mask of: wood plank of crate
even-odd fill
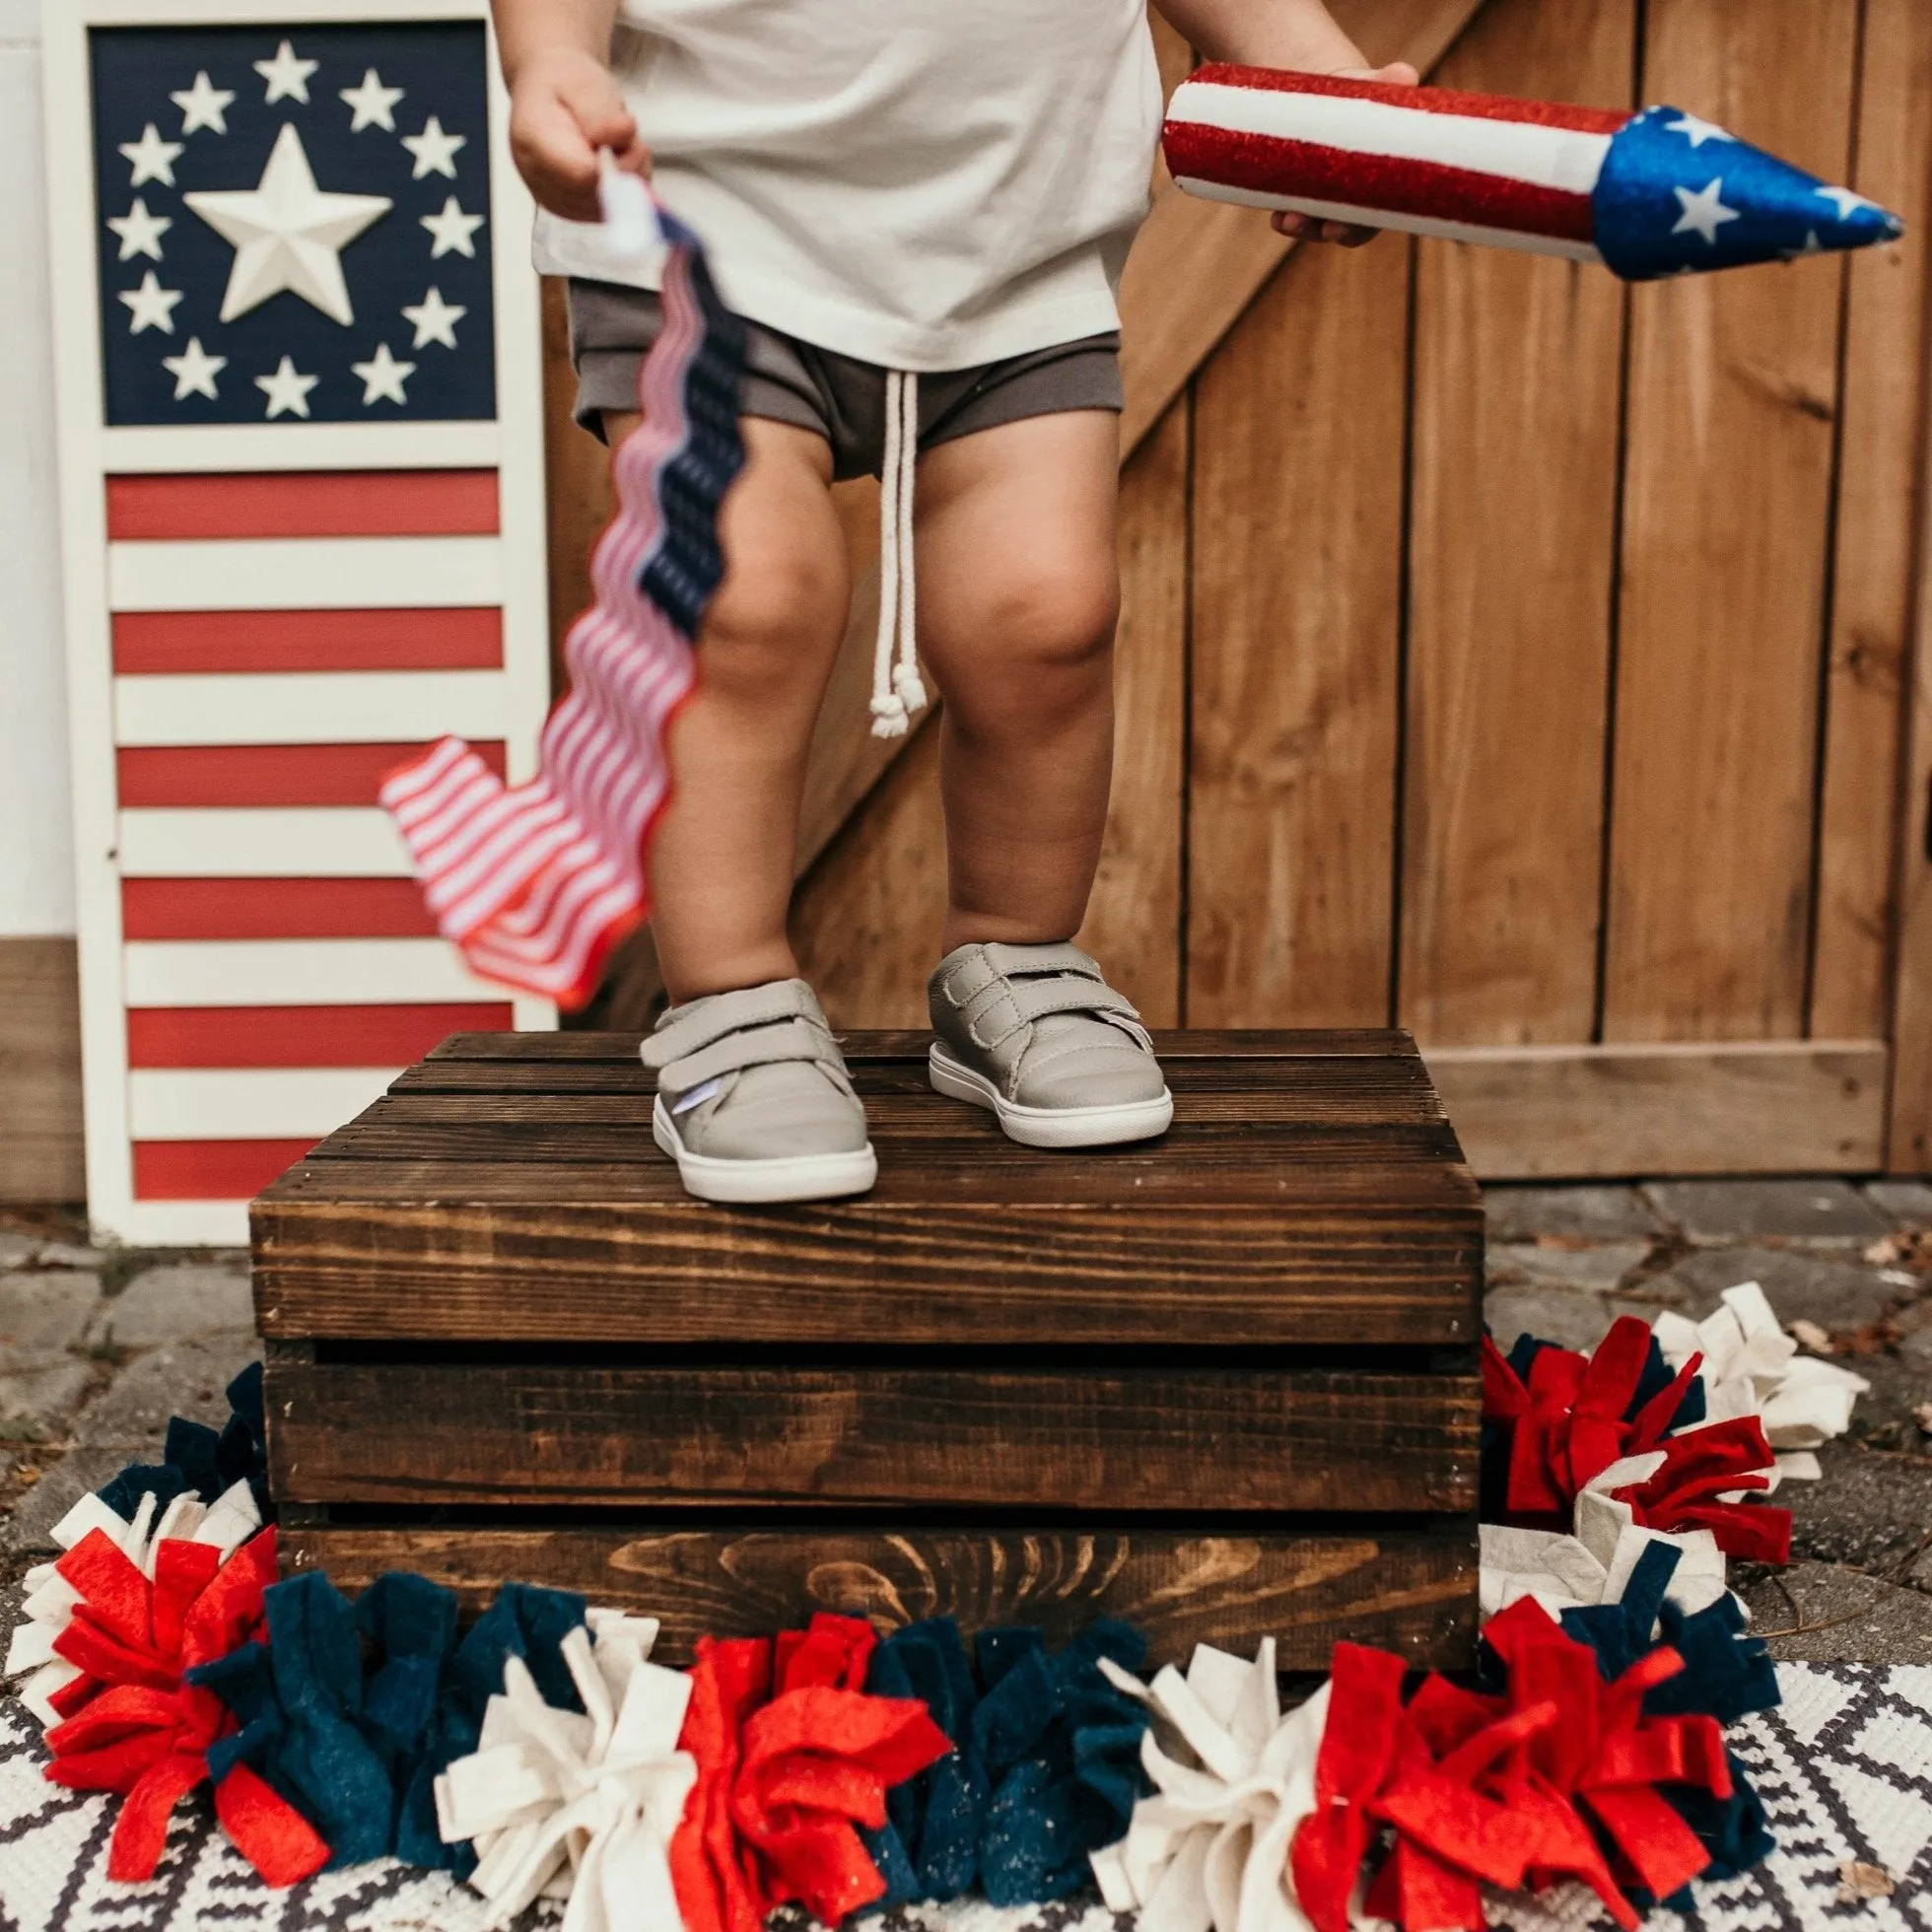
[[[690,1201],[649,1140],[650,1088],[641,1067],[609,1060],[609,1037],[535,1035],[472,1061],[438,1055],[269,1189],[253,1206],[258,1321],[267,1336],[629,1342],[1128,1343],[1468,1344],[1476,1336],[1482,1238],[1481,1203],[1421,1064],[1404,1035],[1318,1037],[1311,1052],[1247,1055],[1169,1035],[1177,1124],[1160,1141],[1046,1161],[1004,1139],[988,1117],[934,1097],[906,1036],[854,1037],[852,1066],[882,1157],[879,1186],[856,1201],[744,1210]],[[587,1067],[599,1091],[577,1091]]]
[[[656,1655],[669,1664],[686,1664],[699,1634],[752,1635],[801,1623],[816,1610],[868,1617],[889,1628],[932,1615],[952,1615],[970,1629],[1010,1622],[1038,1623],[1058,1645],[1102,1614],[1127,1618],[1148,1632],[1153,1663],[1185,1663],[1198,1640],[1240,1651],[1273,1634],[1282,1670],[1326,1670],[1334,1641],[1344,1638],[1398,1650],[1414,1666],[1466,1667],[1475,1641],[1477,1550],[1470,1530],[1292,1535],[1199,1533],[1169,1528],[1106,1532],[895,1528],[890,1531],[637,1530],[620,1527],[348,1527],[292,1520],[280,1532],[285,1567],[320,1567],[352,1594],[388,1568],[413,1569],[455,1590],[469,1613],[481,1610],[510,1576],[582,1592],[593,1600],[663,1620]]]
[[[283,1344],[271,1363],[271,1483],[279,1501],[403,1504],[692,1505],[1016,1505],[1112,1510],[1453,1512],[1475,1509],[1480,1392],[1473,1377],[1338,1369],[1125,1368],[1069,1370],[932,1356],[915,1365],[586,1363],[481,1360],[316,1361]]]

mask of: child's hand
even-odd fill
[[[1295,211],[1281,210],[1272,214],[1272,225],[1277,233],[1291,239],[1333,242],[1349,247],[1359,246],[1373,239],[1379,230],[1306,215]],[[1419,84],[1418,70],[1409,63],[1399,62],[1380,69],[1356,68],[1339,70],[1335,77],[1376,82],[1399,87],[1414,87]]]
[[[597,150],[610,148],[619,168],[648,176],[652,163],[634,118],[606,66],[577,47],[559,47],[531,55],[518,67],[512,89],[510,144],[518,167],[537,202],[553,213],[574,221],[594,222],[600,220]]]

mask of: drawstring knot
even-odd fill
[[[918,380],[915,374],[892,371],[887,374],[880,506],[881,522],[879,617],[870,707],[873,736],[888,738],[907,734],[910,716],[925,708],[929,700],[918,670],[915,618],[914,485],[918,448]]]

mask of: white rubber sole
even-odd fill
[[[1008,1101],[992,1082],[955,1061],[935,1041],[929,1053],[930,1081],[936,1092],[993,1111],[1006,1137],[1022,1144],[1049,1149],[1069,1149],[1123,1143],[1153,1138],[1170,1127],[1173,1116],[1172,1094],[1164,1088],[1156,1099],[1073,1109],[1033,1108]]]
[[[685,1191],[696,1199],[724,1204],[748,1205],[843,1198],[867,1192],[876,1182],[876,1155],[869,1141],[862,1149],[826,1154],[741,1159],[705,1156],[685,1148],[660,1095],[654,1108],[653,1135],[658,1148],[675,1161]]]

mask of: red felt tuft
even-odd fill
[[[858,1832],[884,1823],[884,1792],[946,1755],[953,1748],[921,1701],[870,1696],[861,1690],[875,1636],[864,1621],[819,1615],[805,1631],[787,1631],[774,1640],[700,1641],[692,1673],[692,1696],[679,1745],[696,1758],[700,1776],[670,1849],[672,1874],[687,1932],[755,1932],[779,1904],[797,1902],[830,1925],[881,1896],[885,1887]]]
[[[173,1805],[207,1778],[206,1748],[235,1728],[231,1714],[211,1692],[186,1682],[186,1674],[260,1636],[263,1628],[263,1590],[277,1578],[275,1532],[265,1528],[224,1562],[213,1547],[169,1539],[158,1546],[152,1581],[100,1529],[92,1532],[55,1566],[81,1596],[54,1649],[83,1673],[55,1700],[63,1720],[47,1733],[49,1780],[77,1789],[113,1791],[125,1797],[109,1845],[108,1876],[118,1882],[150,1879],[159,1865]],[[288,1885],[321,1868],[329,1848],[291,1806],[243,1767],[226,1777],[216,1797],[218,1814],[238,1847],[270,1885]]]
[[[1666,1897],[1706,1867],[1710,1855],[1656,1785],[1689,1785],[1727,1799],[1732,1784],[1718,1724],[1708,1715],[1645,1716],[1644,1691],[1684,1669],[1681,1657],[1665,1646],[1650,1652],[1613,1684],[1604,1684],[1593,1649],[1568,1637],[1538,1604],[1524,1598],[1490,1621],[1484,1633],[1508,1672],[1506,1694],[1487,1696],[1431,1677],[1404,1708],[1401,1659],[1344,1644],[1336,1647],[1330,1711],[1316,1766],[1316,1808],[1300,1826],[1290,1851],[1297,1898],[1319,1932],[1346,1932],[1349,1896],[1379,1827],[1393,1827],[1395,1842],[1368,1889],[1367,1909],[1411,1932],[1483,1926],[1481,1883],[1516,1890],[1573,1877],[1592,1887],[1621,1925],[1634,1929],[1639,1919],[1623,1889],[1632,1884]]]

